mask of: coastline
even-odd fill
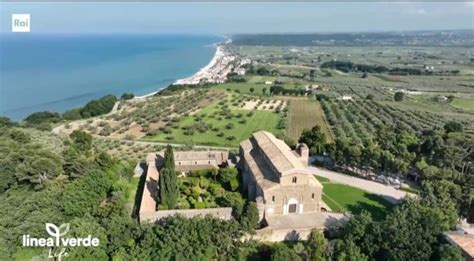
[[[213,46],[216,46],[216,50],[213,57],[209,63],[205,66],[200,69],[194,74],[188,77],[176,80],[173,84],[194,84],[190,82],[194,82],[198,83],[200,82],[197,82],[202,76],[207,74],[210,70],[212,68],[217,64],[219,59],[225,56],[225,54],[222,47],[219,42],[218,44],[213,44]]]
[[[173,82],[173,84],[185,84],[185,82],[189,79],[193,79],[197,77],[200,75],[205,73],[217,63],[218,57],[222,52],[222,56],[225,53],[221,50],[221,46],[222,42],[218,42],[213,44],[210,46],[216,47],[216,50],[213,56],[208,64],[198,70],[197,72],[190,76],[184,78],[178,79]],[[137,100],[142,100],[147,98],[153,96],[159,92],[167,88],[169,86],[166,86],[161,89],[144,95],[138,96],[136,96],[132,99]]]

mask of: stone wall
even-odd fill
[[[339,229],[341,227],[348,221],[348,217],[342,214],[336,213],[312,213],[313,217],[308,216],[303,218],[307,223],[306,225],[294,219],[294,223],[290,223],[285,226],[272,226],[272,224],[264,228],[257,230],[255,234],[246,236],[242,239],[247,240],[269,241],[272,242],[291,241],[306,240],[313,229],[318,229],[322,231],[326,230],[330,231]],[[307,218],[313,218],[320,221],[308,222]],[[286,217],[290,217],[292,215],[285,215]],[[298,215],[294,215],[294,217],[298,217]]]
[[[209,216],[226,220],[230,220],[232,217],[232,208],[217,208],[195,209],[184,209],[166,210],[162,210],[151,212],[146,212],[140,213],[140,223],[151,223],[156,222],[163,218],[171,216],[179,215],[188,218],[199,216]]]

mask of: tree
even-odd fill
[[[462,261],[467,260],[463,257],[462,253],[459,248],[456,247],[450,244],[442,244],[438,249],[436,260],[445,261]]]
[[[239,192],[225,192],[223,196],[217,199],[219,205],[225,207],[232,207],[232,216],[237,220],[241,220],[242,215],[244,210],[245,201],[244,200]]]
[[[328,243],[324,236],[319,230],[315,229],[313,229],[309,235],[307,240],[305,244],[305,248],[310,258],[310,260],[318,261],[322,261],[326,259],[327,253]]]
[[[237,178],[238,173],[236,168],[221,168],[218,170],[218,174],[219,180],[222,184],[226,184],[232,180]]]
[[[325,135],[321,130],[319,126],[314,126],[311,130],[305,129],[301,135],[300,139],[297,141],[300,143],[306,143],[312,152],[321,153],[326,143],[326,139]]]
[[[32,124],[49,123],[55,123],[60,121],[61,120],[61,116],[57,113],[55,112],[43,111],[41,112],[36,112],[31,114],[25,118],[25,122]]]
[[[74,247],[68,252],[68,256],[73,260],[107,260],[107,247],[108,243],[107,236],[107,232],[97,221],[90,217],[86,217],[84,218],[76,218],[72,220],[71,225],[71,233],[67,236],[84,238],[90,235],[95,238],[98,238],[100,243],[98,247]]]
[[[438,209],[442,215],[440,217],[441,221],[438,225],[442,227],[443,230],[451,230],[455,225],[458,219],[458,214],[459,210],[457,204],[461,201],[462,193],[461,188],[457,185],[447,180],[441,180],[437,181],[427,181],[423,182],[423,184],[420,195],[423,203],[426,206],[433,209]]]
[[[400,206],[395,208],[386,218],[381,224],[382,229],[378,238],[383,240],[378,244],[380,248],[378,255],[385,260],[408,260],[414,257],[424,260],[428,260],[433,252],[432,247],[440,235],[444,230],[442,214],[439,209],[424,206],[419,200],[407,198]]]
[[[121,95],[121,99],[124,100],[129,100],[134,98],[134,94],[132,93],[124,93]]]
[[[17,166],[17,171],[16,175],[17,179],[21,182],[26,182],[34,186],[35,189],[39,189],[44,187],[44,183],[53,179],[62,173],[62,168],[60,159],[56,156],[52,154],[47,152],[42,152],[44,153],[34,155],[29,157],[23,162]]]
[[[373,100],[374,99],[374,95],[372,94],[368,94],[366,97],[367,100]]]
[[[252,86],[249,90],[252,94],[255,90]]]
[[[301,259],[295,252],[295,251],[283,243],[277,243],[272,247],[271,260],[274,261],[285,261],[290,260],[294,261],[301,260]]]
[[[106,95],[97,100],[93,100],[89,102],[82,108],[81,109],[81,114],[82,118],[87,118],[96,116],[104,114],[110,112],[114,106],[117,99],[114,95]]]
[[[89,134],[85,132],[78,130],[74,130],[70,135],[71,140],[72,140],[75,147],[80,151],[85,151],[83,152],[89,151],[92,147],[92,135]]]
[[[462,132],[463,130],[463,124],[459,122],[455,121],[449,121],[444,125],[444,129],[447,133],[454,132]]]
[[[239,229],[239,225],[234,221],[224,221],[219,219],[206,217],[207,218],[197,217],[192,218],[174,217],[170,217],[160,220],[158,225],[144,227],[144,232],[140,238],[138,249],[139,253],[135,257],[140,260],[212,260],[218,258],[225,260],[234,260],[233,255],[237,254],[242,233]]]
[[[394,95],[394,100],[397,101],[403,101],[404,97],[404,93],[402,92],[396,92]]]
[[[309,73],[311,81],[314,81],[316,70],[314,69],[310,69]]]
[[[175,169],[174,154],[171,145],[168,145],[164,154],[163,166],[161,170],[160,169],[159,187],[161,204],[165,205],[170,209],[174,208],[177,204],[179,196],[179,192],[176,172]]]
[[[9,127],[14,126],[17,124],[7,117],[0,116],[0,127]]]
[[[364,72],[361,78],[368,78],[368,73],[366,72]]]
[[[241,219],[241,223],[245,230],[251,230],[255,229],[259,227],[259,219],[260,221],[259,212],[256,203],[252,201],[248,201],[246,205],[245,203],[243,215]]]
[[[334,260],[341,261],[367,261],[368,257],[362,253],[360,249],[353,241],[349,240],[336,240],[334,248],[335,248],[334,252]]]
[[[265,95],[266,94],[267,88],[264,87],[262,90],[262,94]]]

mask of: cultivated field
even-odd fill
[[[457,108],[463,109],[466,110],[474,110],[474,99],[467,99],[459,98],[455,98],[451,103],[451,105]]]
[[[290,100],[288,111],[288,119],[287,136],[290,137],[293,141],[297,142],[302,133],[304,129],[310,129],[315,126],[319,126],[325,134],[328,142],[333,142],[332,134],[325,119],[324,113],[321,108],[319,102],[312,100]]]
[[[244,97],[239,95],[232,97],[229,93],[227,97],[206,107],[194,114],[183,117],[170,125],[170,128],[153,136],[145,137],[144,140],[153,141],[192,144],[237,147],[241,141],[250,137],[253,132],[260,130],[266,130],[278,135],[283,133],[283,129],[279,128],[279,124],[283,119],[283,112],[279,111],[255,110],[246,110],[239,107],[243,102]]]

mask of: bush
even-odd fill
[[[122,100],[129,100],[134,98],[134,94],[132,93],[123,93],[121,97]]]
[[[93,117],[107,113],[111,111],[117,99],[114,95],[107,95],[97,100],[93,100],[86,104],[81,110],[81,114],[83,118]]]
[[[25,121],[30,124],[52,123],[60,122],[61,118],[61,117],[58,113],[46,111],[41,111],[43,112],[38,112],[30,114],[30,115],[25,118]]]
[[[194,207],[194,208],[198,209],[202,209],[206,208],[206,203],[204,202],[195,202]]]
[[[404,97],[404,93],[402,92],[396,92],[394,95],[394,100],[397,101],[403,101]]]
[[[199,184],[201,188],[206,189],[209,187],[210,183],[211,182],[207,179],[203,177],[201,177],[200,180],[200,184]]]
[[[234,178],[230,180],[229,183],[231,191],[235,191],[237,190],[239,186],[239,182],[237,178]]]
[[[158,210],[165,210],[169,209],[167,205],[164,203],[160,204],[158,204]]]

